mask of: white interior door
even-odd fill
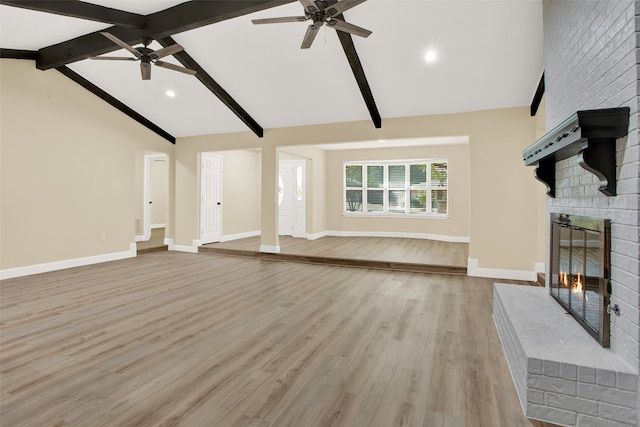
[[[295,210],[295,206],[294,199],[295,195],[293,183],[294,181],[294,162],[289,160],[279,162],[279,192],[278,196],[279,206],[279,234],[293,236],[294,232]]]
[[[201,158],[201,213],[200,217],[201,227],[201,233],[200,238],[201,244],[216,242],[221,241],[221,215],[222,211],[221,182],[221,166],[222,160],[220,156],[207,153],[202,153]]]

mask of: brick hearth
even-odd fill
[[[634,426],[637,419],[637,388],[638,376],[633,368],[611,350],[602,347],[548,295],[548,289],[495,283],[494,288],[494,318],[523,409],[528,417],[561,425],[602,426]]]

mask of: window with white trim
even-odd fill
[[[343,197],[345,214],[351,214],[397,216],[405,215],[416,216],[446,216],[448,209],[447,203],[448,197],[448,179],[447,168],[448,164],[446,159],[390,161],[380,162],[344,162],[344,188]]]

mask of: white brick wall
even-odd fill
[[[567,324],[558,326],[566,317],[564,310],[550,297],[545,289],[502,284],[494,284],[494,319],[521,404],[527,417],[566,426],[630,427],[638,425],[638,375],[622,358],[601,347],[571,318],[566,319]],[[534,306],[534,311],[525,309]]]
[[[640,76],[640,3],[630,0],[572,1],[556,1],[544,0],[544,34],[546,118],[547,130],[552,128],[579,110],[628,106],[631,110],[629,136],[617,141],[617,197],[607,197],[598,192],[597,178],[577,165],[575,157],[558,162],[556,166],[556,199],[548,199],[548,212],[607,218],[612,220],[612,303],[621,306],[621,317],[611,316],[611,349],[634,367],[640,368],[640,144],[638,124],[639,118],[640,86],[637,81]],[[603,403],[594,416],[626,418],[624,409],[617,411]],[[599,378],[601,382],[612,383],[612,379]],[[589,425],[593,420],[586,417],[583,422]]]

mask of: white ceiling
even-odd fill
[[[542,0],[461,1],[401,0],[370,0],[343,13],[347,21],[373,31],[367,39],[352,36],[384,125],[384,118],[470,111],[530,105],[543,69],[542,46]],[[335,31],[324,27],[309,50],[299,49],[308,22],[253,26],[250,19],[302,15],[302,6],[297,2],[173,35],[174,39],[265,129],[281,127],[366,120],[370,117]],[[141,81],[138,62],[100,61],[83,60],[68,66],[176,137],[244,131],[249,129],[194,77],[157,67],[153,68],[151,81]],[[35,50],[85,34],[103,29],[110,25],[11,7],[2,5],[0,9],[0,44],[2,48]],[[172,0],[91,0],[97,4],[142,14],[163,10],[183,2]],[[434,63],[424,62],[423,55],[429,49],[437,50],[439,57]],[[169,88],[177,93],[174,99],[164,94]],[[111,55],[130,56],[125,50],[118,50]]]

